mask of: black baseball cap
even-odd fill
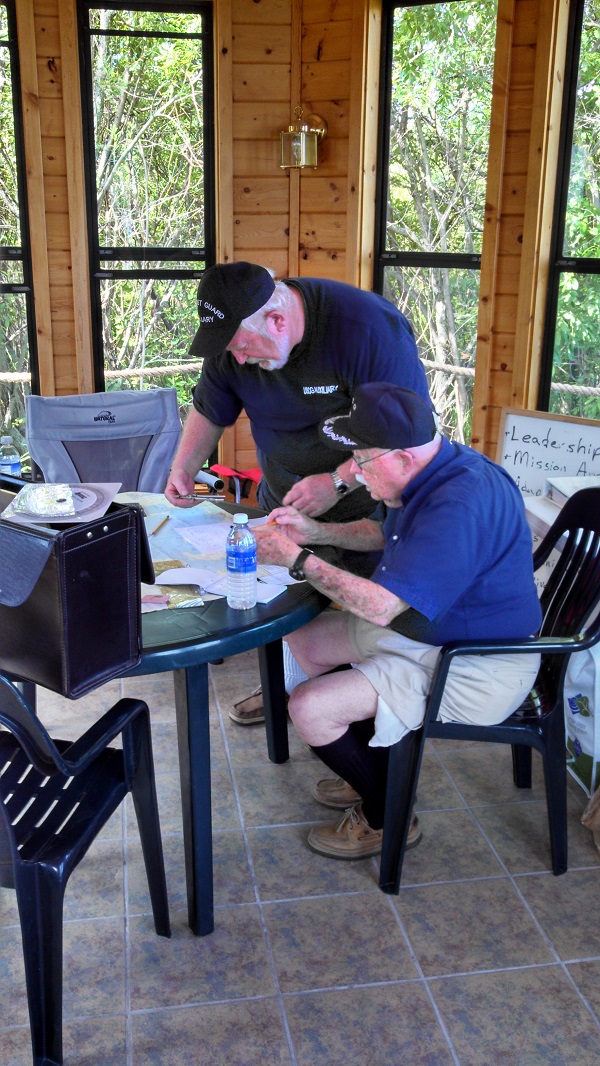
[[[206,270],[199,285],[197,295],[200,326],[191,344],[189,354],[205,357],[217,354],[226,349],[244,319],[252,315],[268,302],[275,288],[275,283],[269,272],[263,267],[243,261],[230,264],[218,264]]]
[[[413,391],[388,382],[377,382],[359,386],[354,394],[350,414],[328,418],[321,424],[320,429],[326,440],[331,446],[340,450],[373,448],[406,449],[417,447],[432,441],[437,433],[437,417],[429,402]]]

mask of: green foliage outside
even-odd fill
[[[22,293],[0,292],[0,372],[5,376],[0,378],[0,433],[11,432],[19,451],[24,450],[24,398],[29,389],[28,380],[18,380],[29,373],[29,353],[25,299]],[[15,152],[14,122],[10,59],[7,43],[8,30],[6,8],[0,4],[0,246],[20,248],[21,238]],[[24,283],[20,260],[0,259],[0,283],[11,285]]]
[[[390,136],[390,154],[386,249],[403,252],[480,254],[484,214],[496,14],[496,0],[469,0],[396,9],[394,24]],[[392,266],[386,269],[385,295],[405,312],[413,325],[422,359],[438,365],[474,368],[479,277],[477,269],[411,268]],[[459,440],[468,440],[470,428],[472,377],[428,366],[430,389],[445,430]]]
[[[600,0],[586,0],[573,134],[573,144],[563,251],[565,257],[600,259]],[[600,320],[600,276],[563,272],[561,278],[554,350],[552,379],[553,385],[570,385],[600,388],[599,324]],[[565,392],[553,388],[549,408],[554,412],[600,420],[600,395]]]
[[[97,200],[101,267],[129,270],[200,269],[205,265],[192,251],[205,245],[203,91],[202,23],[201,15],[158,12],[118,12],[103,10],[90,13],[93,27],[105,30],[122,30],[195,35],[185,37],[92,35]],[[101,283],[102,324],[107,389],[175,385],[182,405],[188,405],[198,371],[158,375],[152,370],[190,362],[188,350],[197,322],[196,291],[197,279],[108,279]],[[129,262],[112,258],[102,262],[102,249],[155,246],[190,249],[190,258],[178,263]],[[110,371],[144,371],[141,376],[111,378]]]

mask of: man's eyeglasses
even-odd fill
[[[395,451],[398,449],[391,448],[375,456],[362,461],[360,461],[353,457],[353,460],[358,467],[362,469],[366,465],[371,462],[376,460],[391,452]]]

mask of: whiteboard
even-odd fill
[[[581,419],[541,412],[502,408],[496,462],[511,474],[524,496],[541,496],[545,494],[547,477],[600,475],[600,421]]]

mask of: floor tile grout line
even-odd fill
[[[255,901],[241,904],[217,904],[217,910],[225,909],[225,907],[258,906],[258,911],[261,917],[263,936],[268,944],[268,932],[265,922],[268,905],[280,902],[288,902],[287,898],[280,900],[262,900],[256,873],[252,864],[249,841],[253,839],[250,834],[252,829],[260,830],[261,827],[249,827],[245,825],[244,819],[240,817],[241,830],[245,848],[255,896]],[[233,784],[235,797],[238,804],[238,814],[241,814],[241,799],[244,795],[243,788],[243,781],[238,782],[238,771],[244,768],[235,766],[232,757],[232,751],[227,743],[226,735],[224,740],[227,765]],[[541,969],[545,967],[564,967],[576,961],[582,962],[587,960],[562,960],[558,959],[542,963],[530,964],[526,966],[500,967],[484,971],[467,971],[464,976],[469,976],[475,973],[496,973],[507,969],[516,971],[522,969]],[[303,989],[296,992],[284,992],[280,990],[271,995],[250,997],[241,997],[222,1001],[228,1003],[259,999],[269,999],[283,1003],[292,996],[305,995],[316,992],[327,991],[327,989]],[[507,869],[505,873],[500,873],[492,877],[474,878],[464,878],[465,882],[496,880],[510,878],[515,888],[518,880],[526,876],[551,876],[548,871],[524,871],[518,874],[510,874]],[[447,980],[460,975],[454,974],[443,974],[428,977],[422,976],[405,980],[373,982],[373,986],[411,983],[424,985],[429,990],[429,982],[434,983],[443,979]],[[463,800],[463,806],[450,808],[440,807],[439,810],[468,810],[471,817],[494,854],[496,853],[474,812],[482,808],[496,807],[498,804],[475,804],[474,808]],[[453,778],[441,758],[437,750],[432,749],[431,753],[442,768],[451,785],[456,791],[457,795],[461,795],[460,790],[454,784]],[[335,893],[323,893],[322,897],[302,896],[292,897],[299,900],[318,898],[334,898],[338,896],[344,896],[348,893]],[[218,705],[219,728],[223,734],[223,724],[222,717],[227,712]],[[450,880],[442,882],[427,882],[427,885],[439,886],[441,884],[449,885],[462,883],[454,880]],[[372,987],[368,984],[363,986],[353,984],[341,986],[332,986],[332,988],[359,987]],[[402,891],[423,887],[423,885],[417,884],[403,887]],[[129,924],[133,912],[127,906],[126,919]],[[352,895],[364,894],[368,898],[372,897],[368,891],[352,892]],[[239,832],[239,829],[224,829],[217,832],[227,833]],[[397,898],[396,903],[391,905],[401,907],[401,897]],[[526,803],[540,803],[544,801],[528,799]],[[185,1006],[177,1004],[167,1009],[178,1009]],[[218,1001],[208,1000],[206,1006],[212,1005]],[[263,829],[272,829],[273,825],[264,825]],[[149,1009],[146,1013],[151,1013],[158,1008],[154,1007]],[[496,855],[501,867],[506,867]],[[173,832],[171,836],[175,837],[181,834]],[[143,1011],[128,1012],[137,1015]],[[589,961],[596,961],[594,957],[590,957]],[[535,920],[535,916],[530,912],[531,917]],[[594,865],[588,869],[597,869]],[[309,825],[313,823],[296,823]],[[527,909],[527,901],[523,900]],[[280,823],[286,826],[290,823]],[[575,988],[574,981],[570,979]],[[459,746],[459,750],[465,750]]]
[[[596,1025],[600,1028],[600,1020],[575,982],[549,936],[544,929],[519,887],[515,878],[493,844],[488,834],[477,817],[475,810],[486,809],[491,805],[477,804],[474,808],[467,800],[446,764],[443,757],[443,753],[434,749],[437,758],[447,775],[453,788],[464,803],[472,818],[513,887],[548,948],[555,958],[554,964],[559,967]],[[525,802],[535,802],[533,798]],[[527,876],[521,872],[520,877]],[[552,873],[545,871],[548,876]],[[485,972],[498,972],[494,970]]]
[[[396,905],[399,900],[399,896],[386,894],[386,901],[397,923],[405,942],[411,959],[419,976],[420,982],[426,993],[451,1055],[455,1066],[460,1066],[460,1061],[446,1025],[425,977],[423,970],[409,936],[404,922]]]
[[[554,956],[563,973],[597,1027],[600,1031],[600,1018],[591,1007],[588,1001],[576,984],[563,961],[550,936],[546,931],[517,883],[517,879],[509,870],[492,843],[485,829],[471,808],[469,808],[472,816],[484,838],[498,860],[506,871],[511,884],[547,946]],[[552,876],[552,872],[548,870],[548,876]],[[528,874],[520,874],[521,879]]]
[[[213,673],[213,668],[209,664],[209,677],[230,776],[245,848],[246,856],[263,935],[271,977],[275,991],[290,1058],[291,1066],[297,1066],[295,1051],[292,1036],[279,982],[273,949],[260,896],[258,881],[252,857],[235,770],[233,765],[224,723],[224,717]]]

